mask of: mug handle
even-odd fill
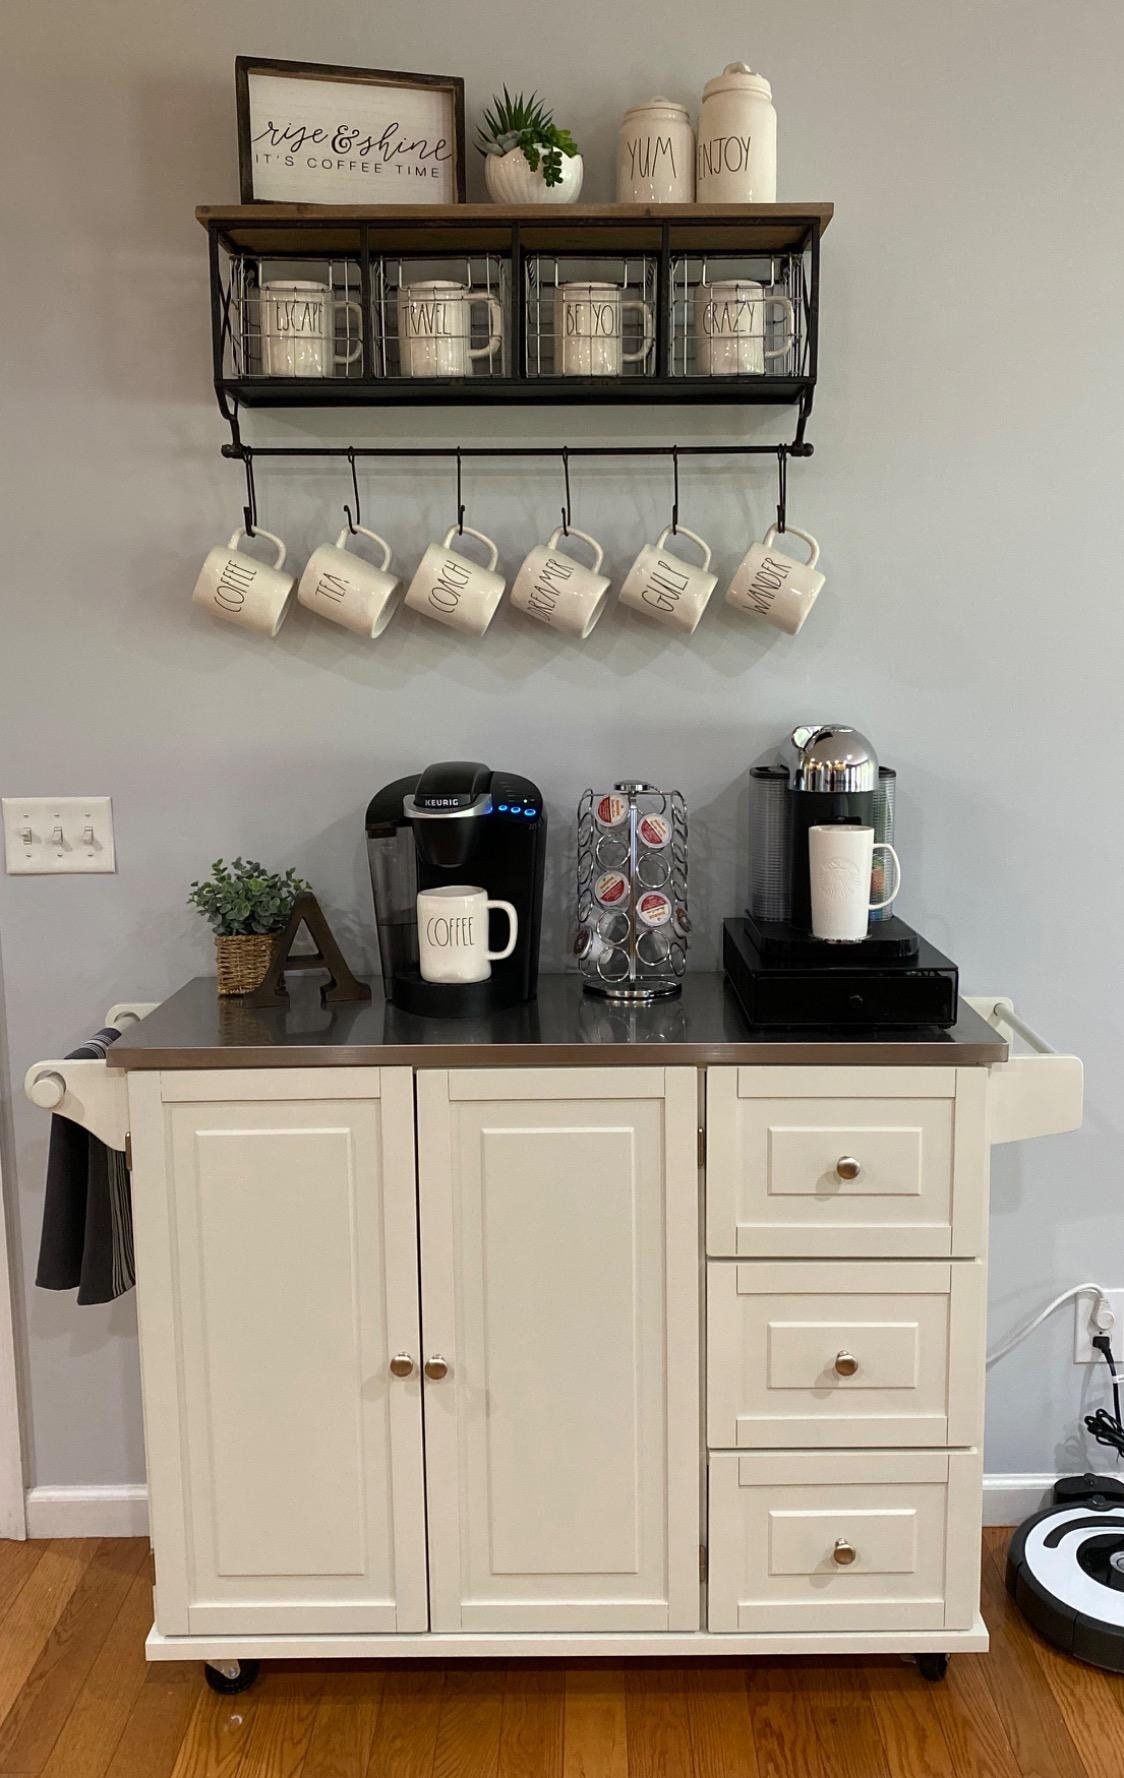
[[[492,357],[499,348],[502,342],[503,322],[502,310],[498,299],[489,293],[469,290],[465,299],[469,305],[485,304],[489,312],[490,338],[483,347],[469,349],[467,355],[470,360]]]
[[[622,317],[624,311],[630,308],[639,310],[643,318],[644,333],[642,345],[635,351],[627,352],[622,350],[622,362],[635,362],[647,359],[652,353],[654,346],[654,328],[651,308],[647,302],[641,299],[626,299],[621,303]]]
[[[887,853],[894,863],[894,886],[892,892],[879,901],[869,901],[868,906],[871,912],[883,909],[895,900],[900,891],[902,878],[900,861],[893,845],[887,842],[876,842],[873,847],[873,851],[882,850]]]
[[[670,526],[666,527],[657,540],[657,548],[664,548],[669,537],[673,535],[686,537],[696,544],[702,552],[702,560],[700,566],[703,571],[709,571],[712,552],[710,546],[699,536],[684,526],[680,525],[674,529]]]
[[[808,544],[810,553],[806,564],[807,568],[815,568],[820,552],[818,542],[809,534],[791,526],[787,526],[784,533],[785,537],[794,536]],[[778,532],[778,527],[774,523],[768,529],[763,540],[763,547],[770,548],[774,545]]]
[[[473,537],[486,546],[490,558],[486,565],[488,571],[495,571],[498,561],[498,548],[494,542],[484,534],[468,526],[458,527],[454,525],[450,528],[443,541],[442,548],[449,549],[453,547],[453,539],[461,535]]]
[[[591,565],[591,572],[596,573],[600,571],[604,556],[603,548],[596,540],[587,534],[571,526],[565,532],[562,527],[556,528],[549,538],[547,547],[552,550],[558,550],[561,537],[576,537],[590,546],[594,554],[594,559]]]
[[[786,355],[791,348],[795,335],[795,319],[793,305],[788,296],[778,293],[765,296],[763,300],[766,306],[770,304],[777,306],[786,316],[786,328],[781,346],[763,350],[763,358],[770,359]]]
[[[381,571],[386,571],[389,567],[392,553],[391,548],[384,538],[368,528],[358,524],[354,529],[354,534],[362,535],[378,545],[383,553],[383,559],[379,566]],[[345,527],[337,537],[335,547],[346,550],[346,539],[353,534],[351,528]]]
[[[510,956],[514,951],[518,936],[518,915],[513,905],[505,900],[490,900],[486,901],[486,909],[499,909],[506,913],[509,921],[509,933],[507,945],[498,951],[487,951],[486,955],[489,962],[503,960]]]
[[[286,555],[286,546],[278,537],[257,526],[253,533],[253,537],[262,537],[276,546],[277,554],[273,565],[274,569],[279,570],[283,567]],[[228,548],[236,551],[243,539],[250,535],[245,529],[239,528],[231,537]]]
[[[335,352],[334,357],[335,364],[345,366],[355,363],[362,353],[362,306],[356,299],[347,299],[341,306],[346,310],[353,310],[357,316],[356,331],[356,339],[353,349],[347,353]]]

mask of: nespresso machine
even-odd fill
[[[810,827],[841,822],[873,827],[875,841],[893,841],[896,772],[880,763],[868,738],[846,724],[796,726],[782,745],[759,760],[750,770],[749,900],[744,918],[725,921],[723,954],[726,972],[752,1024],[798,1028],[842,1026],[949,1028],[956,1020],[958,981],[957,967],[889,908],[871,916],[865,939],[842,945],[819,939],[812,933],[808,835]],[[881,881],[872,899],[881,899]]]
[[[540,790],[528,780],[513,773],[495,772],[479,762],[455,761],[432,764],[421,773],[396,780],[376,793],[366,811],[367,847],[386,999],[410,1012],[440,1016],[471,1016],[534,999],[537,990],[547,819]],[[469,883],[484,888],[489,897],[513,903],[518,917],[518,936],[512,956],[494,963],[489,980],[456,984],[426,982],[419,972],[416,900],[419,890]],[[505,921],[490,932],[492,945],[507,932]]]

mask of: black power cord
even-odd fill
[[[1104,1407],[1085,1417],[1085,1428],[1096,1442],[1115,1450],[1118,1457],[1124,1456],[1124,1423],[1122,1419],[1119,1377],[1109,1335],[1100,1333],[1092,1338],[1092,1347],[1104,1356],[1111,1374],[1114,1409],[1113,1415]]]

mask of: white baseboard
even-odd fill
[[[1052,1490],[1057,1478],[1056,1474],[1017,1473],[985,1475],[983,1481],[983,1523],[987,1526],[1015,1526],[1050,1503]]]
[[[33,1538],[127,1537],[148,1535],[147,1487],[143,1484],[111,1484],[107,1485],[43,1486],[31,1488],[26,1495],[27,1532]]]

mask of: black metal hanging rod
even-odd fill
[[[751,456],[783,456],[810,457],[815,449],[810,443],[794,442],[790,444],[727,444],[608,446],[357,446],[264,446],[223,443],[220,451],[225,458],[240,460],[261,458],[374,459],[437,459],[453,461],[459,458],[517,459],[609,458],[712,456],[742,457]]]

